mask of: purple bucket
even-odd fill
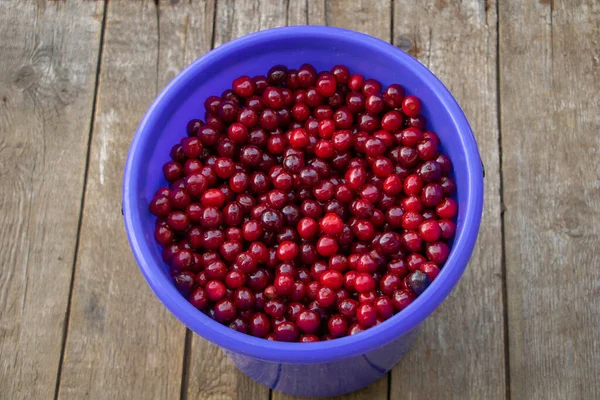
[[[331,396],[360,389],[384,375],[405,355],[415,338],[418,327],[445,299],[461,277],[474,248],[480,224],[483,204],[483,170],[476,142],[469,125],[460,107],[447,89],[434,75],[416,60],[388,43],[360,33],[336,28],[304,26],[271,29],[243,37],[221,46],[198,59],[177,76],[156,99],[141,122],[129,150],[123,181],[123,211],[128,238],[135,258],[146,280],[163,304],[192,331],[224,349],[239,369],[258,382],[275,390],[294,395],[316,397]],[[453,160],[459,208],[456,235],[449,258],[440,274],[426,291],[404,310],[385,322],[357,335],[319,343],[286,343],[269,341],[239,333],[212,320],[196,309],[177,291],[162,260],[160,246],[153,240],[154,218],[147,209],[155,191],[165,184],[161,170],[162,166],[169,158],[169,149],[185,135],[186,121],[203,116],[203,102],[209,96],[230,88],[233,79],[242,75],[264,75],[271,66],[279,63],[295,69],[303,63],[311,63],[319,70],[328,70],[337,63],[347,65],[352,72],[377,79],[384,85],[399,83],[421,98],[428,128],[436,132],[442,141],[442,150]]]

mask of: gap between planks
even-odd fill
[[[54,400],[58,400],[64,358],[68,336],[68,332],[73,294],[76,267],[79,250],[80,237],[83,219],[83,212],[85,204],[85,197],[88,179],[92,141],[93,130],[96,116],[96,109],[98,98],[99,79],[100,77],[103,51],[104,45],[104,38],[107,16],[108,0],[106,0],[103,7],[103,11],[98,53],[96,65],[96,73],[95,77],[93,98],[86,153],[86,158],[84,170],[84,179],[82,189],[75,246],[72,264],[71,276],[67,303],[67,307],[63,329],[63,333],[54,394]]]
[[[501,105],[502,101],[501,86],[501,66],[500,59],[501,55],[500,48],[500,13],[499,0],[496,1],[496,85],[497,97],[496,101],[497,113],[498,149],[499,163],[498,168],[500,180],[499,183],[500,208],[501,257],[502,277],[502,290],[504,334],[505,388],[505,396],[506,400],[511,400],[510,362],[509,327],[509,318],[507,280],[506,251],[505,237],[504,204],[504,177],[502,165],[503,158],[502,135],[501,123],[502,121]]]

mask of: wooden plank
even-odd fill
[[[287,7],[288,5],[286,0],[269,0],[261,1],[245,0],[241,1],[229,0],[219,0],[217,3],[217,10],[215,22],[215,47],[239,37],[253,32],[286,25],[287,17]]]
[[[330,400],[379,400],[388,399],[388,374],[384,377],[364,388],[355,392],[343,395],[326,398]],[[305,400],[310,399],[305,397],[290,396],[276,391],[272,391],[272,400]]]
[[[500,2],[500,43],[502,163],[505,212],[504,217],[509,323],[511,398],[570,398],[585,399],[600,398],[600,381],[598,377],[600,361],[600,269],[600,171],[598,167],[600,150],[600,45],[600,3],[593,0],[574,1]]]
[[[159,90],[167,84],[186,66],[210,50],[212,45],[214,10],[214,0],[205,0],[190,2],[175,2],[162,0],[159,4],[159,77]]]
[[[192,399],[262,399],[267,400],[269,396],[269,389],[255,382],[238,370],[220,348],[208,342],[197,335],[192,335],[188,353],[189,363],[182,392],[183,398]],[[256,2],[247,0],[242,1],[226,0],[219,0],[217,4],[214,34],[214,43],[215,47],[249,33],[274,27],[286,25],[286,17],[287,3],[283,0],[272,0]]]
[[[496,47],[496,7],[494,3],[475,0],[459,2],[424,1],[417,8],[410,1],[395,0],[394,36],[395,44],[420,60],[446,84],[464,110],[478,141],[481,157],[486,169],[484,212],[477,244],[469,265],[458,286],[448,299],[424,323],[414,347],[392,372],[391,399],[467,399],[496,399],[505,397],[504,324],[503,320],[501,216],[497,105]]]
[[[127,242],[120,213],[122,169],[130,142],[141,117],[161,88],[195,57],[208,49],[212,27],[212,1],[183,6],[185,10],[167,8],[161,13],[153,1],[141,2],[111,1],[108,10],[95,123],[94,127],[79,253],[77,264],[66,352],[59,394],[61,398],[152,399],[172,399],[180,396],[184,353],[185,329],[157,300],[138,271]]]
[[[342,0],[331,0],[326,2],[326,20],[328,25],[350,29],[366,33],[388,42],[392,41],[391,32],[392,20],[391,22],[392,8],[392,1],[380,0],[375,2],[367,0],[359,0],[350,2]]]
[[[325,25],[325,6],[326,0],[288,0],[287,21],[287,25],[293,26],[296,25]]]
[[[80,2],[67,7],[57,4],[44,5],[37,2],[4,2],[0,3],[0,159],[0,226],[0,397],[8,399],[46,399],[54,396],[61,354],[82,197],[99,47],[104,7],[102,2]]]
[[[325,21],[330,25],[356,30],[375,36],[387,41],[391,41],[390,31],[391,23],[391,3],[387,1],[372,2],[365,0],[348,2],[340,1],[326,1],[325,16]],[[333,397],[333,399],[340,400],[377,399],[388,399],[388,384],[389,374],[363,389],[346,395]],[[273,400],[288,400],[301,399],[298,397],[285,395],[274,391],[272,394]],[[313,24],[310,17],[307,22]]]

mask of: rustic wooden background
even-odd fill
[[[155,298],[138,271],[127,244],[120,210],[122,172],[127,150],[139,120],[155,96],[181,69],[209,50],[243,34],[278,26],[308,24],[340,26],[362,31],[392,43],[412,54],[442,79],[462,105],[476,134],[486,169],[485,210],[478,245],[467,272],[452,295],[425,323],[415,348],[389,375],[367,388],[343,399],[600,399],[600,35],[600,3],[596,0],[380,0],[376,1],[274,0],[248,1],[220,0],[182,1],[0,1],[0,399],[288,399],[243,377],[217,348],[187,331]]]

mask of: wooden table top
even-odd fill
[[[120,213],[123,164],[136,126],[154,97],[180,70],[213,47],[250,32],[278,26],[308,24],[348,27],[389,41],[418,58],[446,84],[461,104],[475,132],[486,169],[484,214],[477,246],[467,271],[455,291],[424,324],[414,349],[385,377],[346,399],[600,399],[600,120],[600,3],[595,0],[462,0],[312,1],[308,0],[94,1],[4,1],[0,1],[0,294],[0,399],[288,399],[259,385],[239,373],[219,349],[189,332],[159,303],[140,274],[128,246]]]

